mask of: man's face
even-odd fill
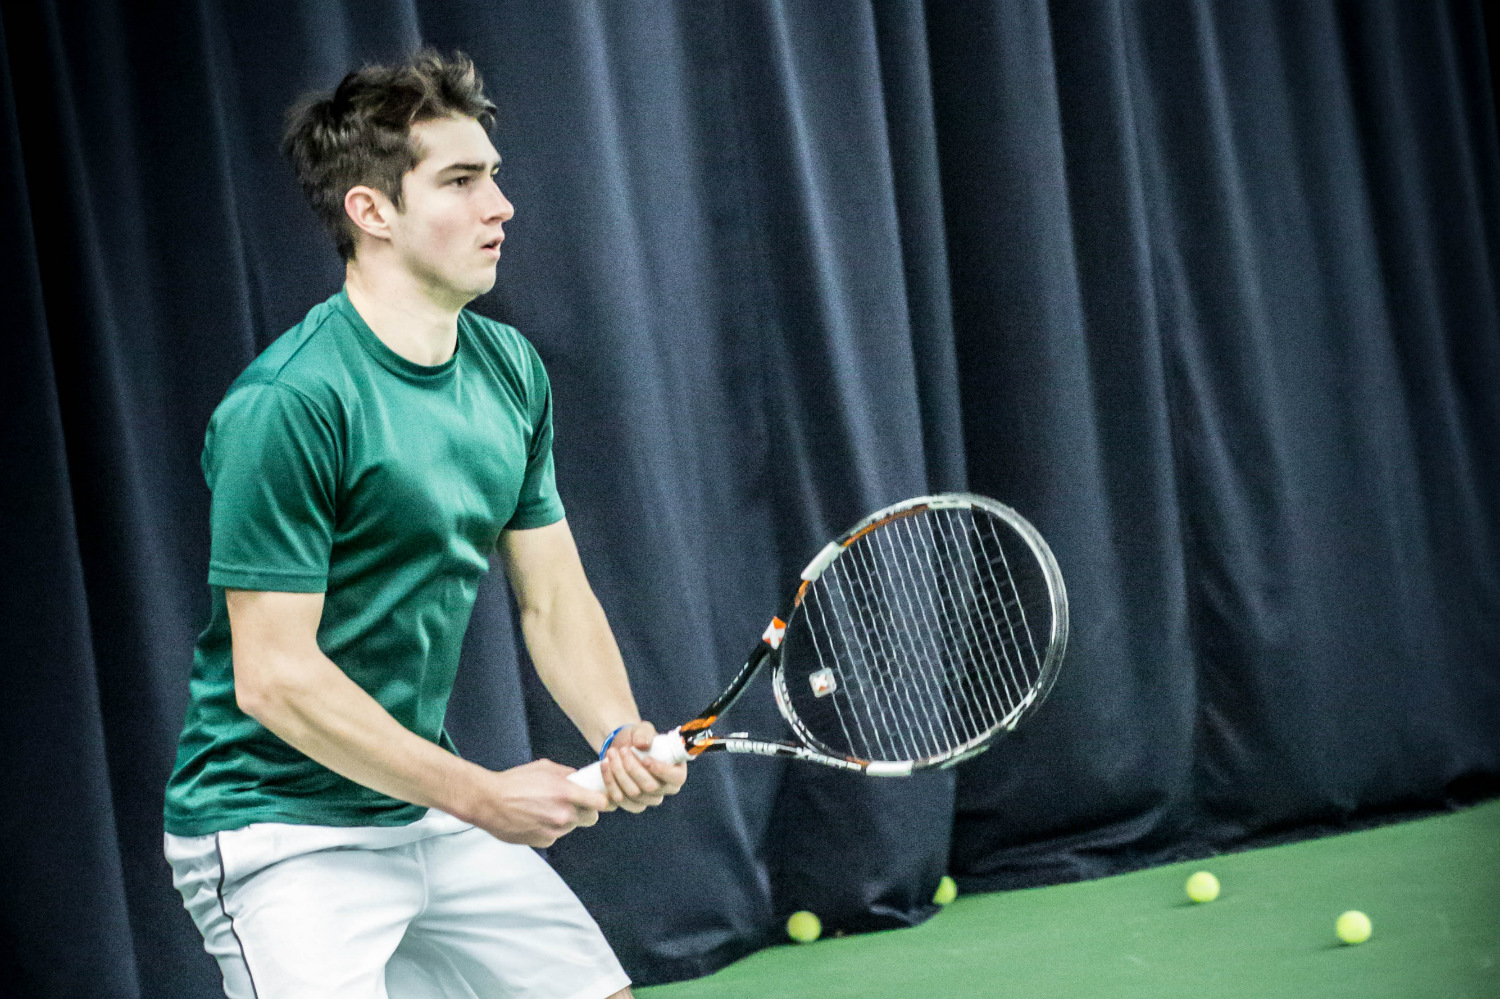
[[[482,126],[473,119],[457,116],[414,124],[411,135],[424,156],[417,166],[403,177],[402,209],[390,222],[393,247],[408,269],[437,297],[461,305],[490,290],[495,282],[495,270],[503,239],[502,224],[512,218],[515,210],[494,181],[500,158]]]

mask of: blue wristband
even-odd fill
[[[599,758],[601,762],[616,737],[619,733],[632,725],[627,724],[618,727],[611,732],[604,742],[599,752]]]

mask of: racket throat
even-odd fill
[[[687,754],[691,758],[695,758],[719,742],[712,730],[706,729],[683,738]]]

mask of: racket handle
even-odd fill
[[[686,762],[689,757],[678,729],[656,735],[649,752],[649,756],[666,763],[673,764]],[[601,792],[605,789],[601,772],[602,760],[596,762],[576,771],[567,778],[584,787]],[[647,758],[648,753],[635,748],[635,753],[643,759]]]

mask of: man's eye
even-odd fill
[[[471,178],[467,176],[461,176],[454,179],[452,183],[457,186],[466,186],[469,182]]]

